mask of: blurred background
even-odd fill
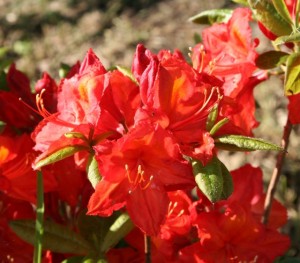
[[[224,8],[229,3],[224,0],[205,1],[177,0],[162,1],[156,0],[86,0],[0,0],[0,46],[9,48],[9,57],[17,61],[18,68],[25,71],[31,77],[38,78],[44,70],[55,76],[60,63],[74,64],[77,60],[81,60],[89,48],[93,48],[96,53],[107,67],[117,64],[130,66],[136,44],[141,42],[155,52],[161,49],[171,49],[178,48],[187,53],[188,47],[194,44],[193,33],[200,33],[201,26],[188,22],[188,18],[203,10],[215,8]]]
[[[0,69],[14,61],[18,69],[26,73],[34,84],[41,76],[43,71],[47,71],[53,77],[58,80],[59,76],[58,70],[62,63],[73,65],[84,57],[88,49],[92,48],[107,68],[116,64],[130,67],[137,43],[142,43],[155,53],[162,49],[174,50],[176,48],[180,50],[187,56],[189,47],[195,44],[195,34],[200,34],[204,26],[194,24],[188,21],[190,17],[205,10],[217,8],[230,8],[237,7],[232,2],[224,0],[207,1],[203,0],[110,0],[10,0],[0,0]],[[288,208],[289,218],[289,223],[284,231],[290,235],[293,241],[293,247],[289,254],[298,256],[300,249],[300,223],[299,219],[300,197],[300,131],[298,127],[294,127],[291,137],[289,149],[276,197]],[[282,79],[275,76],[255,88],[255,95],[257,99],[257,119],[262,123],[255,131],[256,136],[270,141],[279,145],[286,118],[286,109],[287,101],[283,96]],[[248,162],[263,169],[265,180],[267,186],[276,162],[276,153],[272,152],[234,153],[221,152],[220,157],[228,168],[235,169]],[[259,52],[263,52],[271,48],[265,38],[260,34],[258,29],[253,27],[254,35],[260,39]]]

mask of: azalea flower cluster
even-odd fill
[[[152,238],[152,254],[153,262],[274,262],[275,258],[289,247],[289,238],[278,233],[277,229],[286,223],[286,210],[280,203],[276,201],[271,215],[270,224],[266,227],[260,223],[265,195],[262,189],[262,171],[248,164],[232,172],[234,183],[240,187],[225,201],[220,201],[213,204],[199,191],[198,198],[195,202],[188,193],[180,190],[169,193],[170,202],[167,216],[158,236]],[[121,262],[120,258],[126,258],[126,262],[133,262],[138,258],[137,262],[144,262],[143,239],[141,232],[136,229],[124,238],[130,244],[130,248],[114,249],[108,252],[108,259],[112,262]]]
[[[4,244],[0,254],[1,261],[13,259],[17,262],[29,262],[34,248],[20,239],[6,226],[11,219],[34,219],[34,206],[36,202],[36,170],[41,170],[43,174],[45,198],[45,218],[63,226],[71,228],[76,233],[87,236],[77,224],[79,217],[86,213],[91,217],[111,217],[120,212],[127,212],[135,228],[123,239],[128,243],[126,248],[111,247],[103,252],[109,262],[144,262],[140,239],[145,235],[150,236],[152,245],[151,255],[154,262],[271,262],[289,248],[289,238],[277,232],[287,221],[286,209],[275,201],[268,226],[261,223],[265,196],[262,187],[262,175],[260,169],[247,165],[230,173],[216,155],[223,142],[218,139],[228,135],[253,136],[253,129],[259,125],[254,116],[255,106],[253,88],[267,77],[266,73],[255,66],[257,40],[252,40],[250,27],[251,11],[243,7],[235,10],[228,22],[215,25],[203,30],[203,42],[190,49],[191,64],[180,51],[172,52],[163,49],[156,55],[139,43],[136,50],[130,71],[118,66],[112,70],[107,70],[92,50],[88,51],[83,61],[72,67],[66,77],[58,83],[46,73],[35,85],[35,94],[31,93],[28,78],[11,64],[6,77],[6,85],[0,91],[0,119],[5,123],[0,138],[0,190],[1,240]],[[219,195],[215,200],[198,189],[199,182],[195,179],[197,170],[212,166],[218,166],[224,178]],[[49,250],[44,253],[44,262],[58,262],[71,255]],[[229,180],[233,181],[234,191],[226,188]],[[88,252],[78,250],[78,254],[87,256]]]

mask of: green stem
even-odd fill
[[[277,185],[279,181],[284,160],[286,155],[289,142],[289,138],[292,130],[292,125],[289,121],[288,118],[283,133],[281,145],[284,150],[278,154],[277,158],[276,167],[274,168],[270,183],[269,183],[266,196],[264,208],[264,212],[262,220],[263,224],[267,225],[271,211],[273,201],[276,190]]]
[[[44,230],[43,228],[44,208],[44,203],[43,182],[43,178],[42,173],[41,171],[37,171],[37,197],[36,222],[35,239],[34,254],[33,263],[41,263],[42,259],[42,239]]]

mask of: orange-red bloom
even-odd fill
[[[167,213],[169,202],[167,191],[190,188],[195,185],[190,165],[181,157],[178,147],[170,135],[158,125],[143,124],[139,126],[120,139],[107,145],[100,146],[95,146],[99,168],[103,178],[98,184],[95,191],[90,200],[88,207],[88,214],[104,216],[110,216],[114,210],[117,210],[125,206],[133,222],[144,232],[149,235],[157,235]]]
[[[172,54],[168,51],[161,51],[157,56],[152,54],[141,45],[138,45],[133,66],[133,72],[140,84],[141,99],[143,103],[143,107],[137,112],[136,119],[138,121],[150,120],[159,124],[164,128],[171,132],[179,145],[182,153],[189,156],[196,158],[203,162],[204,164],[210,160],[213,154],[214,143],[210,135],[206,129],[206,124],[207,118],[213,107],[218,104],[221,98],[219,87],[223,83],[216,79],[205,74],[201,74],[194,70],[182,57],[179,52]]]
[[[91,147],[107,137],[114,138],[120,137],[133,123],[134,114],[139,102],[138,88],[132,80],[121,73],[117,71],[111,72],[107,72],[92,50],[89,50],[79,69],[74,68],[71,77],[62,80],[59,86],[57,97],[57,112],[51,115],[44,107],[42,98],[39,96],[39,109],[41,113],[45,118],[36,128],[32,136],[36,143],[35,150],[43,152],[36,161],[41,160],[54,153],[68,146],[76,146],[80,147],[88,152],[92,151]]]
[[[16,136],[0,135],[0,190],[12,197],[34,203],[36,202],[36,172],[32,168],[32,163],[36,157],[36,152],[32,148],[34,144],[27,133],[20,136]],[[46,192],[56,189],[56,181],[52,175],[46,175],[44,181],[44,188]]]
[[[215,24],[202,32],[203,40],[203,44],[199,44],[194,47],[191,55],[194,68],[200,72],[205,72],[219,78],[225,82],[222,87],[225,96],[230,97],[235,105],[232,105],[237,111],[233,114],[221,117],[228,117],[231,121],[222,129],[233,133],[237,133],[249,136],[253,135],[252,130],[259,125],[254,116],[255,107],[255,103],[253,95],[253,88],[267,77],[265,72],[253,72],[257,69],[255,65],[255,59],[257,55],[255,48],[257,44],[256,41],[252,41],[252,32],[249,23],[251,19],[251,11],[246,8],[237,8],[234,11],[230,20],[226,23]]]

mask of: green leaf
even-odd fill
[[[289,55],[288,53],[280,51],[276,51],[272,50],[273,51],[268,51],[259,55],[255,61],[257,67],[258,67],[262,69],[271,69],[277,67],[286,62],[287,59]]]
[[[293,22],[291,18],[290,14],[284,1],[285,0],[272,0],[274,6],[277,11],[283,19],[285,19],[286,22],[292,25],[293,23]]]
[[[53,222],[49,221],[45,221],[44,226],[43,241],[42,239],[43,248],[59,253],[70,253],[82,255],[87,254],[90,249],[88,242],[83,239],[80,235],[74,232],[65,226],[57,224]],[[9,225],[18,236],[29,243],[34,245],[35,239],[35,220],[14,220],[10,221]]]
[[[95,249],[97,251],[100,247],[103,242],[104,238],[109,230],[110,226],[113,224],[117,217],[118,217],[119,213],[115,213],[109,217],[102,217],[96,216],[86,215],[86,211],[81,211],[78,217],[78,221],[77,221],[79,229],[81,236],[85,238]]]
[[[188,19],[191,21],[191,22],[199,24],[211,24],[209,25],[216,23],[226,22],[230,19],[233,12],[233,10],[231,9],[213,9],[211,10],[207,10],[200,13]]]
[[[215,138],[215,144],[217,148],[226,150],[235,151],[245,151],[264,150],[268,150],[283,151],[283,150],[280,146],[267,142],[262,139],[255,138],[238,135],[226,135]]]
[[[276,9],[272,3],[268,0],[248,0],[248,2],[257,20],[258,20],[269,30],[274,34],[278,36],[290,35],[292,31],[292,28],[290,24],[276,11]]]
[[[198,33],[194,33],[193,40],[194,38],[194,43],[197,44],[202,42],[202,38],[200,34]]]
[[[65,78],[68,74],[71,68],[68,64],[62,63],[61,62],[59,70],[58,74],[59,72],[59,77],[61,78]]]
[[[206,130],[210,131],[214,125],[218,116],[218,104],[216,104],[211,110],[208,116],[206,123]]]
[[[106,252],[111,248],[113,247],[123,238],[134,228],[134,225],[131,220],[128,214],[124,213],[120,215],[110,227],[108,232],[106,234],[100,249],[102,252]]]
[[[192,161],[193,173],[195,177],[195,180],[199,188],[208,199],[213,203],[218,201],[222,199],[224,180],[223,182],[222,169],[220,163],[220,162],[217,157],[215,157],[205,166],[203,166],[201,162],[195,159],[192,159]]]
[[[87,170],[87,174],[88,178],[91,183],[94,189],[96,186],[101,179],[102,177],[100,173],[98,168],[98,164],[96,160],[94,155],[90,155],[89,158],[86,169]]]
[[[84,134],[77,132],[68,132],[63,135],[67,138],[75,138],[80,139],[86,142],[88,142],[88,140]]]
[[[9,49],[8,47],[0,47],[0,57],[1,59],[8,53]]]
[[[248,1],[246,0],[230,0],[235,3],[240,4],[247,6],[249,6]]]
[[[130,70],[130,69],[127,68],[122,66],[117,65],[116,67],[118,71],[119,71],[124,75],[128,77],[137,85],[139,85],[138,81],[136,79]]]
[[[7,74],[2,70],[0,72],[0,90],[4,91],[8,91],[10,90],[8,85],[6,79]]]
[[[62,261],[61,263],[107,263],[107,260],[103,258],[96,258],[89,255],[87,256],[76,256],[68,258]]]
[[[274,42],[274,45],[279,45],[291,42],[300,42],[300,32],[295,32],[297,33],[292,33],[291,35],[278,37]]]
[[[70,156],[71,156],[77,152],[83,150],[90,150],[87,148],[88,147],[76,145],[78,146],[69,146],[65,147],[46,157],[35,164],[35,169],[38,169],[46,165],[48,165],[52,163],[54,163]]]
[[[86,260],[84,260],[84,256],[73,256],[75,257],[71,257],[66,259],[61,262],[62,263],[90,263],[90,261]]]
[[[296,14],[295,21],[295,27],[298,28],[299,28],[300,9],[300,0],[295,0],[297,1],[295,13]]]
[[[223,189],[221,199],[225,200],[229,198],[233,192],[234,188],[233,181],[232,177],[229,171],[225,165],[220,161],[219,160],[222,173],[223,181]]]
[[[285,91],[285,95],[292,95],[296,94],[300,92],[300,52],[298,53],[294,53],[289,56],[287,60],[287,65],[285,77],[285,88],[284,86]]]

